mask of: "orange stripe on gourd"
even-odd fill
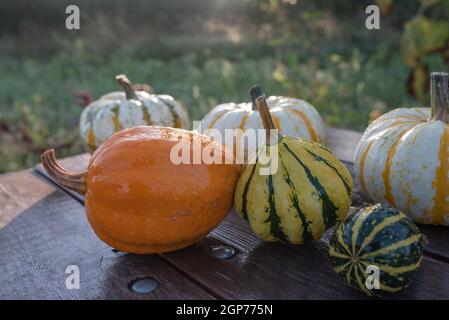
[[[435,190],[434,206],[431,212],[432,217],[435,223],[442,224],[444,223],[444,216],[449,214],[449,176],[448,178],[449,170],[449,126],[446,125],[440,141],[439,160],[440,164],[436,171],[435,178],[432,185]]]
[[[411,126],[403,131],[399,136],[392,146],[388,152],[388,153],[385,165],[385,169],[383,173],[384,184],[385,188],[385,198],[392,206],[396,206],[394,197],[392,193],[392,189],[390,179],[392,161],[395,154],[397,150],[399,144],[403,136],[411,130],[414,126]]]
[[[213,127],[223,115],[227,113],[230,110],[225,110],[216,115],[214,119],[212,121],[208,126],[207,129],[209,129],[213,128]]]
[[[359,171],[360,169],[359,175],[360,173],[360,184],[362,188],[365,193],[368,193],[365,182],[364,169],[367,156],[374,142],[374,141],[375,140],[371,141],[363,152],[361,157],[360,160]],[[412,124],[416,124],[420,123],[416,121],[411,121],[403,122],[399,120],[395,120],[392,124],[387,127],[390,129],[397,126],[411,123]],[[383,176],[385,181],[387,180],[385,177],[386,175],[385,170]],[[402,133],[397,142],[395,143],[399,142],[399,141],[402,136]],[[410,130],[413,126],[409,128]],[[388,184],[389,184],[389,180],[388,178]],[[392,151],[390,148],[390,152]],[[388,175],[389,177],[389,173],[388,171]],[[391,191],[391,186],[390,189]]]
[[[316,142],[320,142],[320,138],[317,133],[313,126],[313,125],[309,118],[302,112],[298,110],[294,109],[285,109],[287,110],[295,115],[300,117],[301,119],[305,124],[310,134],[311,140]]]
[[[418,203],[419,199],[415,197],[414,198],[412,194],[409,190],[407,193],[407,212],[410,212],[413,206],[417,204],[415,203]]]
[[[240,147],[240,143],[241,137],[242,134],[245,129],[246,124],[249,118],[249,114],[247,113],[245,113],[242,118],[241,123],[240,121],[239,128],[242,131],[238,131],[237,133],[235,150],[234,151],[236,154]],[[240,161],[242,160],[240,159],[236,159]]]
[[[417,121],[425,122],[426,120],[426,118],[423,118],[418,115],[402,115],[398,116],[398,121],[399,119],[410,120],[413,122],[419,122]],[[409,121],[405,121],[407,122]]]
[[[382,119],[376,120],[376,124],[379,125],[381,124],[385,126],[384,122],[394,119],[394,121],[389,125],[387,126],[390,128],[395,126],[398,125],[410,123],[419,123],[426,122],[428,118],[424,117],[421,117],[417,115],[397,115],[393,117],[386,117]]]
[[[364,170],[366,158],[371,147],[374,141],[371,141],[366,148],[363,153],[360,160],[360,183],[362,188],[365,193],[368,193],[367,190],[365,183],[364,172]]]
[[[142,110],[143,118],[145,122],[147,125],[151,125],[152,123],[151,117],[149,111],[148,113],[148,109],[142,104],[141,108]],[[176,128],[176,125],[175,126]]]
[[[112,109],[113,114],[114,114],[112,119],[115,131],[121,131],[123,129],[121,124],[119,120],[119,110],[120,106],[118,105]]]
[[[92,148],[95,148],[95,136],[94,131],[92,127],[90,127],[88,133],[88,146]]]
[[[421,109],[419,108],[414,108],[414,110],[422,115],[422,116],[426,117],[430,116],[428,114]]]
[[[248,113],[245,113],[240,123],[239,127],[241,130],[245,130],[244,129],[249,118],[249,117]]]

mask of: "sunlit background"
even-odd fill
[[[129,1],[111,0],[32,0],[1,0],[0,9],[0,172],[16,170],[34,165],[42,151],[50,146],[57,147],[61,156],[84,152],[78,136],[78,118],[87,99],[118,89],[113,76],[125,72],[133,82],[150,84],[157,93],[168,93],[184,102],[194,119],[200,119],[211,108],[220,102],[248,100],[247,88],[258,82],[267,94],[295,96],[307,100],[317,108],[330,126],[363,130],[372,118],[395,107],[427,104],[428,72],[448,70],[449,61],[449,0],[380,0],[376,1],[282,0],[133,0]],[[376,2],[381,9],[381,30],[365,29],[365,7]],[[81,9],[81,30],[65,30],[65,7],[76,3]]]

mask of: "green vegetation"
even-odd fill
[[[257,82],[268,94],[289,95],[307,100],[319,110],[329,125],[363,130],[372,115],[397,107],[422,105],[427,97],[410,89],[410,75],[423,68],[429,71],[447,69],[446,48],[439,50],[415,50],[417,58],[411,62],[404,59],[404,52],[401,48],[404,26],[418,14],[437,21],[445,17],[441,8],[447,8],[446,1],[436,1],[424,9],[418,0],[401,5],[389,0],[381,21],[381,31],[369,31],[364,28],[365,10],[368,1],[347,1],[343,4],[331,4],[327,1],[289,1],[263,0],[259,1],[215,0],[153,1],[69,1],[80,6],[82,19],[80,31],[68,31],[64,29],[66,1],[35,0],[31,8],[27,7],[28,1],[3,0],[0,8],[0,173],[27,167],[37,162],[40,152],[50,146],[57,146],[60,155],[76,154],[84,150],[78,138],[78,117],[82,110],[74,93],[87,92],[95,98],[109,91],[119,90],[114,81],[115,74],[126,73],[135,83],[148,83],[159,93],[168,93],[182,100],[188,107],[193,119],[200,119],[211,108],[219,102],[248,100],[247,89]],[[421,42],[408,33],[407,48],[417,48]],[[425,81],[417,84],[412,81],[411,87],[425,87]],[[434,27],[421,26],[422,32],[431,32]],[[435,43],[441,44],[441,33]]]

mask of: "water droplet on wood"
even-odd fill
[[[158,288],[159,284],[159,283],[155,278],[151,277],[145,277],[141,278],[138,278],[130,282],[129,287],[130,290],[136,293],[141,294],[146,294],[151,292]]]
[[[232,258],[236,253],[235,249],[230,246],[226,245],[218,245],[211,248],[211,255],[216,258],[222,260],[224,260]]]

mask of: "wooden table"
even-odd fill
[[[348,287],[333,271],[327,257],[329,232],[321,240],[298,246],[275,243],[264,243],[254,236],[247,224],[233,212],[204,240],[190,247],[174,253],[149,255],[133,255],[114,251],[95,236],[86,219],[82,199],[52,183],[39,165],[32,169],[0,175],[0,299],[366,299],[364,295]],[[426,249],[422,266],[411,286],[399,294],[379,296],[386,299],[449,299],[449,228],[429,226],[419,226],[430,242]],[[341,129],[330,129],[328,145],[351,171],[354,149],[360,137],[359,133]],[[158,282],[159,286],[149,293],[141,294],[131,291],[128,286],[133,280],[148,276]],[[66,267],[74,264],[80,269],[80,289],[66,289]],[[86,165],[90,155],[84,154],[62,160],[64,167],[82,170]],[[228,259],[217,258],[214,253],[217,248],[234,248],[236,254]],[[359,192],[354,193],[352,210],[368,203]]]

